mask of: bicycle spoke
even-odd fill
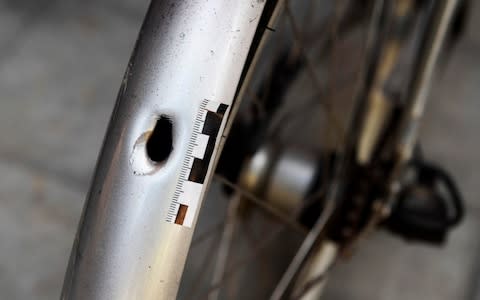
[[[255,252],[233,263],[231,267],[225,272],[223,277],[220,281],[213,285],[206,291],[201,299],[208,297],[212,293],[221,288],[223,284],[239,271],[241,267],[242,267],[249,263],[259,255],[263,251],[275,241],[288,227],[284,225],[271,233],[271,234],[263,239],[259,244]]]
[[[313,252],[315,246],[324,233],[324,229],[335,209],[335,200],[340,183],[338,165],[344,165],[344,156],[342,154],[332,169],[326,167],[322,172],[322,186],[305,198],[295,211],[300,212],[316,202],[323,202],[323,209],[314,226],[310,231],[295,220],[293,212],[290,217],[268,202],[221,175],[215,174],[213,178],[233,190],[234,194],[229,204],[226,218],[209,228],[192,241],[192,246],[196,246],[210,238],[219,235],[210,246],[209,253],[218,245],[216,259],[211,259],[211,255],[207,254],[213,263],[209,264],[206,259],[202,262],[200,273],[195,281],[193,291],[196,299],[218,300],[220,296],[232,298],[240,293],[238,284],[242,282],[244,276],[239,276],[239,272],[248,264],[265,253],[268,247],[289,227],[306,236],[272,294],[270,299],[278,300],[284,297],[305,263]],[[269,123],[267,128],[266,139],[285,138],[278,133],[296,132],[301,122],[307,120],[303,116],[317,114],[320,107],[322,125],[326,121],[325,137],[333,142],[333,148],[341,153],[340,147],[347,149],[351,129],[349,121],[343,117],[339,119],[333,105],[339,96],[337,86],[353,86],[352,100],[358,100],[356,96],[361,89],[361,80],[369,61],[362,61],[358,65],[359,73],[337,74],[339,69],[339,35],[345,32],[345,22],[351,12],[352,0],[341,1],[342,5],[335,4],[335,10],[323,25],[315,22],[314,11],[315,0],[308,2],[309,7],[305,19],[299,22],[293,12],[288,0],[286,0],[284,12],[295,42],[289,53],[286,63],[298,60],[302,61],[301,70],[303,78],[312,84],[312,93],[294,106],[292,109],[278,110],[270,115],[267,104],[272,90],[270,86],[274,75],[272,63],[268,65],[259,89],[246,88],[246,94],[250,101],[249,113],[254,113],[253,117]],[[259,239],[247,224],[251,224],[245,219],[240,220],[237,211],[240,202],[245,200],[253,204],[260,212],[272,217],[283,224]],[[322,273],[310,278],[295,289],[294,299],[300,299],[316,286],[323,283],[331,266]],[[213,264],[213,272],[208,289],[200,292],[198,287],[201,276],[210,269]],[[241,240],[240,245],[248,245],[247,251],[235,251],[237,244],[233,238]],[[261,274],[269,274],[264,260],[258,260]],[[367,38],[363,55],[368,56],[370,52],[369,39]],[[320,56],[312,56],[312,49],[319,50]],[[367,37],[371,37],[372,28],[368,27]],[[315,36],[320,26],[322,34]],[[333,179],[329,179],[331,174],[335,174]],[[232,284],[234,278],[239,283]],[[276,54],[285,54],[279,52],[277,48]],[[327,63],[322,62],[327,57]]]
[[[339,8],[338,1],[335,1],[335,6],[333,14],[333,19],[329,28],[329,36],[331,40],[330,50],[327,69],[328,68],[327,84],[325,96],[325,101],[329,100],[334,93],[336,84],[337,76],[337,67],[336,69],[337,56],[336,49],[337,51],[338,34],[337,36],[339,21]],[[331,127],[327,127],[327,135],[333,136],[336,134],[338,135],[336,139],[337,143],[333,148],[337,148],[344,139],[344,134],[345,132],[342,125],[342,132],[332,132],[331,130],[328,130],[332,128],[335,129],[333,126]]]
[[[247,92],[253,104],[256,108],[260,119],[263,120],[265,119],[267,114],[263,100],[249,87],[247,88]]]
[[[314,15],[314,14],[316,11],[316,7],[315,7],[318,1],[310,0],[307,5],[306,15],[304,19],[303,26],[303,32],[307,34],[307,30],[311,28],[313,23]]]
[[[327,202],[322,212],[316,223],[305,239],[290,265],[272,294],[271,299],[274,300],[278,300],[282,298],[311,252],[313,247],[320,236],[328,219],[333,212],[335,207],[335,200],[338,192],[339,184],[339,180],[343,173],[345,165],[345,158],[343,158],[341,162],[337,166],[331,188],[327,195]],[[375,26],[380,18],[383,5],[383,1],[380,1],[375,3],[371,22],[367,34],[367,41],[365,45],[365,56],[370,57],[371,54],[372,44],[377,33],[377,30]]]
[[[248,245],[251,251],[256,252],[258,251],[258,246],[256,246],[260,243],[260,239],[257,238],[254,233],[253,230],[248,222],[244,222],[243,226],[241,227],[241,231],[246,238],[247,242]],[[263,259],[260,259],[258,264],[259,268],[260,278],[266,278],[269,276],[268,271],[268,267],[266,263]]]
[[[341,1],[344,5],[338,5],[337,12],[333,20],[328,20],[319,26],[310,26],[308,19],[309,12],[313,12],[313,3],[319,3],[316,1],[311,1],[305,20],[302,25],[303,32],[299,33],[297,22],[291,13],[291,15],[295,28],[291,28],[294,34],[296,44],[292,47],[297,56],[301,55],[307,58],[307,67],[308,75],[315,75],[311,79],[313,83],[320,82],[313,66],[314,64],[304,49],[316,47],[318,49],[316,57],[323,59],[326,54],[326,50],[334,51],[337,38],[340,34],[345,34],[349,32],[353,25],[359,21],[358,9],[353,1]],[[308,100],[297,104],[296,108],[282,111],[275,116],[268,130],[268,136],[275,137],[281,130],[284,124],[300,123],[306,119],[298,118],[299,115],[311,114],[314,110],[314,106],[327,104],[336,97],[334,92],[340,91],[333,86],[342,86],[341,92],[345,84],[352,81],[350,76],[343,78],[339,78],[335,76],[335,85],[329,83],[324,88],[317,84],[314,95],[307,97]],[[325,113],[327,120],[338,120],[332,124],[336,129],[334,134],[329,135],[338,142],[343,141],[345,134],[344,126],[333,112],[333,107],[331,113],[323,108],[322,113]],[[329,64],[329,74],[333,74],[336,69],[334,64]],[[307,28],[311,28],[316,30],[308,34]],[[332,79],[333,75],[327,78]],[[300,47],[303,51],[299,51]]]
[[[205,272],[207,272],[209,268],[211,260],[211,254],[214,253],[216,246],[218,246],[220,240],[220,236],[217,237],[217,238],[212,241],[209,247],[205,253],[198,272],[193,280],[193,283],[188,292],[187,295],[193,295],[189,298],[192,299],[197,299],[194,297],[198,292],[198,291],[201,286],[202,280],[201,280],[204,276]]]
[[[252,234],[248,237],[251,249],[250,254],[243,258],[239,259],[235,262],[227,269],[227,262],[232,259],[227,257],[232,255],[225,255],[229,251],[223,250],[224,255],[220,254],[222,245],[222,239],[220,237],[213,242],[207,252],[199,272],[196,277],[195,283],[196,281],[195,287],[189,295],[192,295],[191,299],[216,299],[213,297],[218,297],[220,289],[232,281],[235,275],[244,267],[251,263],[251,261],[261,256],[268,246],[280,236],[280,234],[288,229],[287,225],[284,225],[273,232],[265,235],[266,238],[260,240],[256,239],[252,242]],[[212,281],[210,288],[199,297],[198,293],[198,289],[200,285],[201,278],[208,270],[212,260],[210,255],[213,251],[214,245],[218,245],[217,255],[225,257],[222,262],[223,266],[218,267],[220,276],[218,276],[218,280]],[[223,230],[227,238],[223,240],[224,245],[227,245],[233,242],[233,226],[228,229]],[[236,209],[234,207],[240,203],[238,201],[237,204],[232,204],[228,209],[233,213]],[[221,222],[226,225],[233,222],[228,216],[225,221]],[[245,232],[247,222],[242,222],[242,226],[238,226]],[[235,202],[234,198],[231,202]],[[239,222],[238,218],[235,222]],[[211,230],[218,233],[218,231]]]
[[[306,70],[311,80],[318,95],[322,95],[322,98],[325,94],[325,87],[323,87],[317,73],[315,70],[315,67],[308,54],[304,46],[303,38],[298,26],[297,22],[290,8],[289,1],[286,1],[285,9],[288,20],[289,20],[296,45],[304,59],[306,64]],[[343,136],[344,129],[340,122],[338,118],[335,114],[331,105],[325,101],[321,101],[321,104],[324,108],[330,121],[333,128],[336,132],[339,137]]]
[[[200,244],[204,241],[211,237],[213,235],[220,232],[223,227],[225,223],[224,219],[209,228],[199,235],[198,237],[194,238],[191,244],[191,247],[193,247]]]
[[[280,112],[276,115],[274,117],[268,130],[268,135],[273,136],[279,132],[281,127],[288,123],[292,123],[303,124],[303,119],[294,118],[296,117],[294,116],[305,115],[313,111],[317,105],[321,105],[322,102],[317,100],[321,97],[325,97],[327,100],[334,97],[335,95],[333,92],[327,96],[323,96],[316,93],[312,95],[304,97],[308,99],[303,103],[300,103],[294,108]],[[342,86],[352,81],[353,77],[349,76],[336,81],[338,85]],[[345,134],[345,132],[342,132],[342,138]]]
[[[335,200],[338,190],[338,185],[334,183],[329,198],[326,202],[320,215],[315,224],[306,237],[303,242],[275,289],[270,299],[273,300],[280,300],[285,294],[287,290],[298,273],[311,252],[318,239],[322,233],[324,228],[334,211],[335,206]]]
[[[213,285],[222,280],[226,267],[233,238],[235,231],[236,224],[238,220],[238,208],[240,204],[241,199],[241,195],[237,193],[233,195],[230,200],[227,213],[225,225],[222,234],[221,239],[217,253],[213,274],[211,282]],[[211,293],[208,298],[210,300],[217,300],[220,294],[220,290],[218,289]]]
[[[217,180],[231,188],[236,192],[240,193],[244,198],[274,217],[283,223],[289,226],[299,232],[304,233],[309,232],[306,228],[295,220],[287,216],[276,208],[270,205],[265,201],[256,196],[248,191],[242,188],[238,185],[233,183],[223,176],[216,173],[213,178]]]
[[[335,207],[335,202],[338,190],[338,183],[334,182],[329,193],[327,195],[326,201],[320,216],[311,230],[308,234],[279,282],[275,288],[271,296],[270,300],[279,300],[284,297],[288,289],[306,261],[312,252],[314,246],[323,232],[327,223],[334,211]],[[329,67],[330,86],[335,79],[334,77],[335,61],[333,58],[335,57],[335,49],[338,20],[338,8],[336,5],[334,18],[330,29],[332,38],[331,55],[331,61]],[[337,142],[343,139],[343,135],[344,131],[340,124],[340,122],[333,113],[333,108],[325,101],[322,102],[332,126],[338,136]],[[328,89],[325,93],[322,93],[320,83],[313,66],[308,57],[306,51],[302,48],[303,54],[307,64],[307,70],[309,75],[317,89],[317,93],[329,95],[333,94],[333,88]],[[292,30],[299,44],[302,43],[301,37],[298,31],[294,17],[287,3],[287,14],[291,23]]]
[[[328,276],[328,275],[334,264],[333,262],[327,269],[326,271],[316,276],[308,281],[297,294],[292,297],[292,300],[301,300],[303,296],[307,294],[312,288],[319,284],[320,284],[324,283]]]

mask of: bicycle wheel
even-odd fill
[[[293,272],[282,274],[305,234],[309,232],[300,249],[301,263],[313,253],[314,245],[335,212],[331,194],[337,193],[335,178],[348,162],[342,154],[352,146],[350,125],[359,115],[357,102],[365,91],[371,66],[381,41],[379,26],[386,17],[383,1],[371,1],[370,6],[348,1],[330,2],[301,1],[286,3],[284,16],[275,24],[273,18],[280,14],[281,6],[275,1],[231,1],[198,2],[152,1],[120,90],[72,252],[62,294],[63,299],[172,299],[176,297],[182,273],[184,278],[179,296],[192,299],[219,298],[266,299],[280,278],[288,285],[272,297],[284,297],[301,269],[299,264]],[[223,193],[230,201],[207,202],[208,210],[199,219],[199,211],[213,176],[221,185],[212,185],[218,194]],[[207,230],[198,232],[193,244],[204,249],[190,252],[207,255],[204,263],[193,258],[183,273],[197,217]],[[309,277],[293,294],[305,298],[305,292],[323,281]],[[215,255],[216,242],[207,247],[201,242],[216,236],[219,246]],[[263,271],[254,271],[251,264],[256,258],[262,266]],[[224,143],[225,150],[214,177],[213,172]],[[203,287],[201,278],[211,273],[212,277]],[[258,272],[265,272],[262,280],[251,280]],[[241,230],[245,236],[236,241],[234,233]],[[193,272],[191,268],[198,270],[200,277],[188,278]],[[263,56],[256,50],[265,47]],[[266,253],[272,263],[268,266]]]

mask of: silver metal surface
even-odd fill
[[[240,184],[243,188],[265,200],[269,204],[287,215],[299,207],[312,188],[319,165],[318,160],[315,156],[294,147],[280,148],[281,146],[267,145],[260,148],[246,164],[242,171],[240,178]]]
[[[248,162],[246,162],[242,170],[239,180],[241,187],[256,195],[262,195],[265,191],[265,187],[270,175],[270,171],[275,161],[277,154],[277,149],[271,145],[266,145],[259,148]]]
[[[213,0],[207,1],[169,1],[152,1],[126,73],[109,126],[72,252],[62,292],[62,299],[175,299],[194,228],[168,223],[165,219],[193,128],[194,117],[203,98],[231,105],[249,48],[264,6],[264,1]],[[173,124],[173,150],[165,162],[154,165],[146,156],[146,151],[133,151],[141,136],[148,136],[160,115],[167,115]],[[131,162],[143,161],[141,168],[148,171],[137,173]],[[211,176],[212,163],[201,194],[203,194]],[[211,162],[217,158],[214,151]],[[216,147],[222,142],[217,140]]]
[[[314,254],[310,257],[299,275],[294,287],[293,292],[295,299],[306,300],[317,300],[321,298],[327,279],[326,274],[327,276],[328,271],[335,261],[338,253],[339,248],[337,244],[332,241],[327,240],[322,242]]]
[[[264,198],[274,206],[287,213],[290,213],[299,207],[311,189],[318,171],[319,164],[316,157],[298,149],[290,147],[281,152],[278,157],[274,167],[272,169],[267,185],[267,189]]]
[[[427,38],[421,49],[420,64],[415,70],[412,89],[404,115],[402,117],[397,146],[397,151],[402,164],[411,158],[413,150],[416,144],[420,123],[428,97],[432,82],[435,70],[442,48],[459,1],[457,0],[443,0],[435,3],[438,7],[432,23],[428,29]]]
[[[385,88],[398,62],[405,40],[401,38],[401,33],[396,33],[388,37],[383,43],[379,56],[372,85],[369,92],[368,99],[366,103],[365,115],[359,137],[357,152],[357,162],[362,165],[366,165],[370,163],[376,147],[384,129],[386,128],[388,121],[391,117],[394,106],[394,102],[388,94]],[[405,19],[414,9],[413,0],[402,0],[393,2],[392,20],[400,20]]]
[[[336,205],[334,201],[338,192],[338,185],[334,182],[332,187],[329,187],[332,191],[329,198],[328,197],[321,213],[321,214],[312,228],[303,241],[299,249],[271,295],[270,300],[281,300],[286,294],[290,286],[312,253],[317,242],[327,223],[334,211]]]

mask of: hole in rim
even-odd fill
[[[148,156],[150,160],[156,163],[161,163],[166,161],[173,149],[173,124],[171,118],[163,114],[157,121],[153,131],[152,132],[149,137],[146,146],[146,151]]]

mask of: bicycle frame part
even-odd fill
[[[333,265],[338,254],[338,245],[334,242],[328,240],[324,240],[309,258],[304,267],[299,274],[294,286],[292,296],[293,299],[308,300],[316,300],[321,298],[326,284],[328,271]]]
[[[201,203],[211,177],[219,146],[226,137],[222,134],[243,69],[266,1],[211,0],[207,1],[152,1],[126,72],[98,161],[95,173],[76,236],[62,292],[62,299],[175,299]]]
[[[401,125],[397,134],[396,151],[401,164],[403,164],[412,158],[413,150],[417,142],[417,137],[420,124],[428,98],[429,93],[433,78],[435,73],[435,69],[450,26],[459,2],[458,0],[444,0],[435,2],[436,8],[436,13],[428,27],[429,29],[421,47],[421,51],[416,64],[415,74],[410,85],[410,93],[407,100],[407,106],[400,122]]]

